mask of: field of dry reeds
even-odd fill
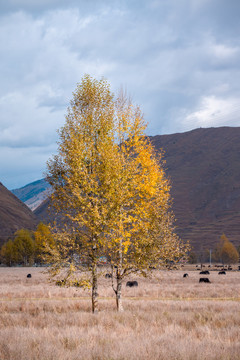
[[[240,358],[240,272],[230,271],[225,275],[218,275],[218,271],[212,271],[208,276],[212,283],[199,283],[199,271],[186,269],[173,271],[154,271],[151,279],[132,277],[140,285],[136,288],[123,287],[123,302],[125,310],[122,314],[116,312],[115,301],[110,279],[105,279],[103,275],[99,280],[99,298],[100,312],[96,315],[91,314],[91,306],[90,291],[81,289],[58,287],[48,282],[47,276],[41,268],[0,268],[0,360],[37,360],[122,359],[161,359],[165,360],[200,359],[234,360]],[[183,273],[187,271],[190,277],[183,278]],[[25,276],[29,273],[33,274],[30,280]]]

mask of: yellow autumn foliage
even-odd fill
[[[156,154],[151,144],[145,135],[146,124],[139,108],[134,106],[128,98],[121,93],[116,99],[111,92],[109,84],[103,79],[99,81],[86,74],[76,89],[66,117],[66,123],[59,132],[60,138],[58,152],[48,163],[48,180],[54,190],[51,198],[53,207],[58,216],[55,229],[58,247],[53,263],[59,268],[66,265],[78,268],[83,265],[92,270],[92,288],[93,312],[97,296],[97,264],[100,256],[107,256],[109,263],[117,269],[116,277],[121,280],[128,272],[146,269],[149,265],[164,263],[178,259],[186,253],[186,248],[174,233],[173,216],[170,210],[170,186],[164,172],[161,154]]]

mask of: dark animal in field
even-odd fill
[[[207,278],[200,278],[199,281],[199,283],[203,282],[208,283],[210,283],[210,280]]]
[[[112,278],[112,274],[108,273],[106,273],[105,276],[105,278]]]
[[[28,273],[27,278],[31,278],[32,276],[33,275],[29,274]]]
[[[183,276],[184,278],[188,277],[188,274],[186,272]]]
[[[205,271],[201,271],[200,274],[203,275],[209,275],[210,274],[208,270],[203,270]]]
[[[226,272],[224,271],[219,271],[218,274],[221,275],[226,275]]]
[[[231,271],[232,269],[232,267],[230,266],[228,266],[228,270]]]
[[[127,281],[126,286],[128,287],[132,287],[136,286],[137,287],[138,286],[138,282],[136,281]]]

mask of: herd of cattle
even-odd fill
[[[221,267],[221,269],[218,273],[218,275],[226,275],[226,271],[232,270],[232,268],[233,267],[229,266],[226,268],[222,268],[222,266],[216,265],[214,266],[217,267]],[[138,286],[138,282],[134,280],[135,281],[127,281],[126,284],[127,287],[136,287]],[[211,283],[211,281],[206,277],[200,277],[199,279],[199,283]],[[203,270],[198,274],[203,275],[210,275],[210,272],[207,270]],[[105,276],[106,279],[112,278],[112,274],[110,273],[106,273]],[[184,273],[183,276],[183,278],[187,278],[189,276],[188,273]],[[33,275],[29,274],[28,273],[27,278],[31,278],[32,276]],[[240,270],[240,265],[238,268],[239,272]],[[198,271],[198,265],[196,265],[197,269]]]
[[[226,268],[222,268],[222,266],[216,265],[214,266],[217,267],[221,267],[221,269],[218,273],[218,275],[226,275],[226,271],[232,270],[232,268],[233,267],[229,266]],[[138,282],[136,281],[127,281],[126,284],[127,287],[133,287],[138,286]],[[199,283],[211,283],[211,281],[206,277],[200,277],[199,279]],[[203,270],[198,274],[203,275],[210,275],[210,272],[207,270]],[[112,274],[108,273],[105,276],[105,278],[112,278]],[[184,273],[183,276],[183,278],[187,278],[189,276],[188,273]],[[197,266],[196,265],[198,271],[198,264]]]
[[[199,279],[199,283],[203,282],[206,283],[210,283],[212,282],[208,279],[210,278],[204,277],[205,278],[201,277],[200,277]],[[228,269],[224,269],[224,268],[219,271],[218,274],[219,275],[226,275],[226,270],[232,270],[232,269],[230,266]],[[199,275],[210,275],[210,272],[208,270],[207,270],[200,271]],[[186,273],[182,276],[184,277],[188,277],[188,274]]]

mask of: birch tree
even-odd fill
[[[174,217],[170,210],[171,203],[170,194],[170,185],[164,171],[164,164],[161,153],[157,154],[145,134],[146,125],[139,107],[134,107],[123,95],[116,100],[116,115],[118,146],[118,153],[115,160],[117,165],[116,182],[116,192],[110,202],[114,210],[113,222],[110,227],[106,250],[112,267],[113,277],[112,285],[116,296],[116,304],[119,311],[123,311],[121,292],[123,281],[130,273],[137,273],[146,275],[150,267],[163,266],[170,261],[176,261],[185,255],[188,249],[174,233]]]
[[[55,252],[55,268],[63,264],[73,270],[84,264],[91,272],[92,302],[92,312],[98,312],[98,295],[97,266],[98,260],[102,253],[104,236],[108,222],[109,211],[108,194],[111,190],[111,169],[114,165],[114,101],[107,82],[103,80],[98,81],[86,75],[82,80],[73,96],[66,118],[66,123],[60,131],[60,139],[58,153],[53,159],[48,162],[48,180],[54,191],[51,197],[51,202],[62,220],[57,224],[58,233],[64,234],[58,242],[58,253]],[[61,260],[64,256],[65,261]]]
[[[237,263],[239,259],[239,255],[238,251],[234,245],[229,240],[225,234],[222,234],[219,242],[217,245],[213,255],[216,261],[221,261],[223,265],[224,264],[227,264],[225,263],[232,264]]]
[[[121,291],[123,279],[132,272],[144,272],[149,266],[177,259],[185,253],[185,247],[173,232],[173,216],[170,211],[170,185],[165,175],[161,155],[157,155],[145,134],[146,125],[139,107],[135,107],[126,96],[120,94],[116,100],[109,89],[109,84],[104,80],[97,81],[86,75],[78,86],[70,105],[64,126],[60,131],[58,154],[48,162],[48,179],[53,188],[52,203],[61,217],[57,227],[58,245],[55,250],[55,270],[68,264],[69,273],[83,264],[91,271],[92,303],[92,311],[96,312],[98,308],[97,293],[98,260],[101,255],[107,256],[114,273],[113,286],[116,296],[117,310],[122,311]]]

